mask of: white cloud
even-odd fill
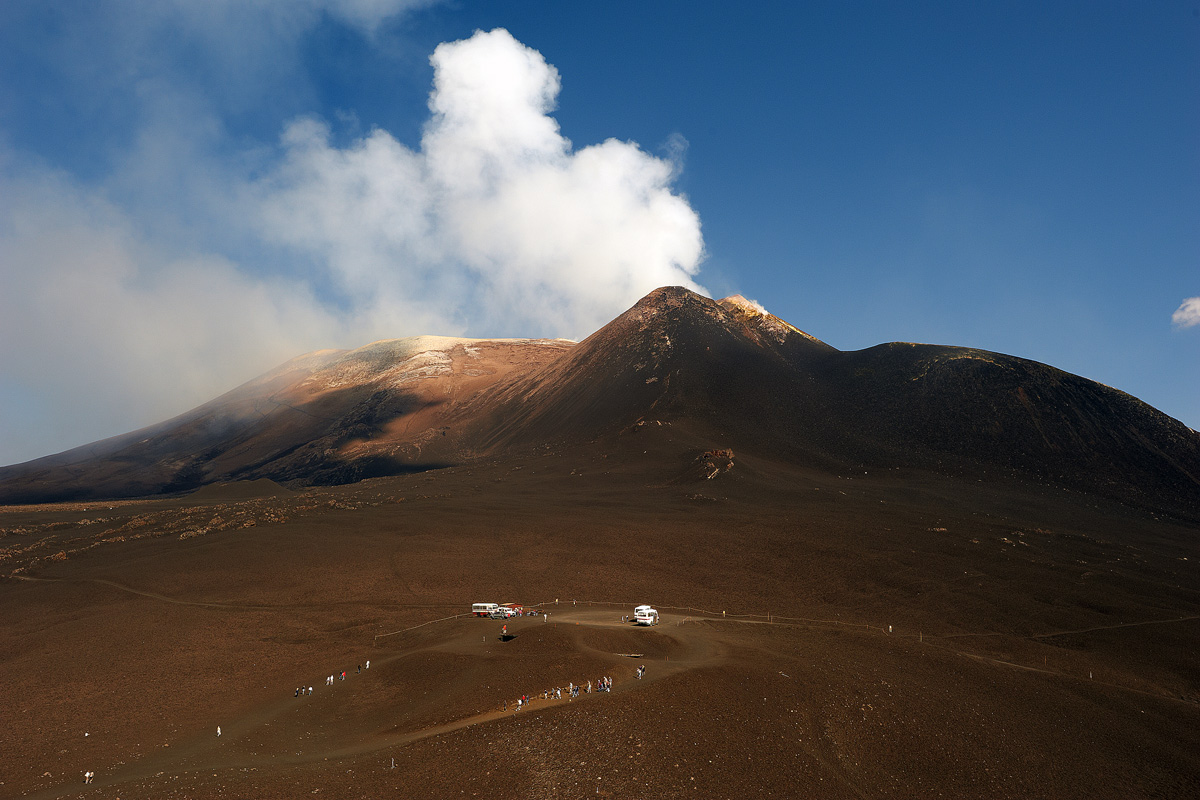
[[[139,427],[181,412],[305,350],[315,349],[342,338],[341,323],[319,305],[303,285],[255,279],[218,256],[168,254],[144,239],[126,214],[62,176],[43,171],[9,172],[0,172],[0,197],[21,197],[21,204],[0,202],[0,341],[5,342],[0,368],[0,396],[5,420],[25,419],[27,424],[0,428],[0,463],[21,460]],[[48,424],[42,430],[30,420]]]
[[[552,118],[560,77],[541,55],[499,30],[440,46],[434,55],[435,82],[421,148],[412,150],[381,129],[340,148],[321,119],[297,119],[286,126],[277,149],[234,140],[218,108],[168,80],[140,80],[133,141],[109,153],[110,169],[86,180],[55,168],[28,153],[0,148],[0,417],[0,465],[25,460],[147,425],[193,407],[293,356],[318,348],[356,346],[375,339],[426,334],[586,336],[656,286],[678,283],[702,291],[694,279],[704,252],[698,216],[672,188],[685,142],[671,142],[672,159],[653,158],[635,144],[613,140],[575,150]],[[407,3],[346,4],[366,26]],[[204,5],[214,27],[236,4]],[[272,3],[252,7],[273,14]]]
[[[432,57],[436,82],[429,103],[432,115],[417,153],[379,129],[343,150],[331,145],[327,127],[311,119],[293,123],[284,135],[285,161],[275,173],[255,186],[266,234],[275,241],[325,262],[345,293],[354,298],[374,297],[395,308],[434,309],[476,333],[586,335],[657,286],[679,284],[703,291],[693,280],[704,252],[698,216],[685,199],[670,191],[677,164],[645,154],[636,144],[611,140],[575,151],[550,115],[561,84],[556,69],[500,28],[438,47]]]
[[[1200,297],[1192,297],[1184,300],[1180,307],[1172,314],[1172,322],[1178,328],[1182,329],[1200,325]]]

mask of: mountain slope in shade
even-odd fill
[[[330,351],[304,356],[175,420],[60,455],[0,470],[0,501],[16,502],[180,491],[219,481],[267,478],[287,484],[343,483],[375,475],[413,471],[546,447],[571,447],[614,438],[641,422],[661,422],[717,445],[832,470],[912,467],[968,476],[1034,479],[1189,516],[1200,516],[1200,434],[1125,393],[1026,359],[965,348],[897,343],[843,353],[738,296],[717,302],[676,287],[658,289],[578,345],[560,340],[465,340],[428,337],[380,342],[352,352]]]
[[[610,435],[643,419],[697,427],[720,444],[832,469],[915,467],[974,476],[1025,476],[1075,489],[1195,514],[1200,507],[1200,434],[1127,394],[1036,362],[975,349],[895,343],[853,352],[840,351],[736,298],[715,302],[681,289],[661,289],[534,375],[498,386],[476,399],[477,438],[496,448]]]

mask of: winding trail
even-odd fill
[[[1042,634],[1036,634],[1025,637],[1032,639],[1048,638],[1106,630],[1153,625],[1159,625],[1198,620],[1200,615],[1194,615],[1177,618],[1134,622],[1092,627],[1083,629],[1051,632]]]
[[[607,696],[642,691],[668,676],[720,662],[726,655],[709,636],[690,637],[664,634],[684,646],[686,655],[662,661],[653,658],[654,669],[641,679],[620,681],[608,694],[596,691],[573,698],[553,699],[531,698],[527,711],[493,709],[412,730],[372,734],[348,744],[305,751],[246,752],[248,740],[278,721],[290,724],[283,716],[297,707],[293,697],[275,701],[222,723],[222,736],[218,738],[208,731],[172,744],[169,751],[159,751],[138,761],[98,775],[87,789],[126,785],[170,775],[186,781],[186,775],[299,765],[378,752],[512,716],[528,717],[571,703],[594,703]],[[475,641],[475,631],[437,644],[406,648],[393,654],[372,657],[373,670],[347,675],[347,681],[367,679],[380,667],[421,652],[455,647],[459,640]],[[575,623],[568,627],[628,629],[630,625],[611,621],[607,612],[590,609],[571,609],[560,612],[558,623]],[[238,606],[178,600],[151,592],[143,592],[102,579],[88,579],[139,595],[167,602],[222,608],[272,609],[280,607]],[[56,785],[24,796],[33,800],[47,800],[74,795],[86,790],[77,783]],[[620,663],[630,656],[598,650],[578,641],[580,651],[591,651]],[[24,578],[28,580],[56,581],[60,579]]]
[[[165,602],[179,605],[241,610],[277,610],[289,608],[289,606],[238,604],[203,601],[183,600],[152,592],[137,589],[110,580],[97,578],[73,579],[35,577],[23,575],[11,576],[18,580],[33,582],[68,583],[93,583],[108,586],[124,592]]]
[[[602,700],[601,692],[562,700],[534,698],[526,711],[492,709],[415,729],[368,734],[304,752],[301,740],[287,746],[251,744],[276,722],[291,736],[304,736],[305,726],[283,716],[298,707],[292,698],[278,700],[222,723],[224,736],[219,739],[207,732],[171,744],[171,748],[97,776],[91,787],[118,786],[158,779],[165,775],[185,781],[187,776],[222,771],[269,769],[358,756],[383,751],[511,716],[530,717],[570,703],[588,703]],[[645,679],[619,681],[610,694],[618,696],[647,689],[662,679],[687,671],[721,663],[728,655],[714,626],[775,626],[814,629],[828,628],[831,621],[783,619],[740,619],[715,615],[665,616],[656,630],[682,647],[681,657],[646,659],[655,665]],[[985,664],[1079,682],[1195,706],[1196,702],[1120,685],[1086,679],[1078,675],[1006,661],[953,647],[947,640],[964,636],[1011,636],[1016,639],[1039,639],[1097,631],[1200,620],[1200,614],[1172,619],[1142,621],[1023,636],[1008,634],[965,634],[923,637],[923,645]],[[303,607],[298,605],[256,605],[179,599],[100,578],[70,579],[13,576],[21,580],[39,582],[90,582],[161,602],[226,610],[275,611]],[[554,613],[557,622],[592,628],[629,629],[627,624],[614,621],[611,609],[560,605]],[[467,637],[478,646],[475,631],[430,644],[419,644],[386,654],[376,653],[372,660],[380,667],[420,652],[455,647]],[[69,782],[26,795],[36,800],[64,797],[84,791],[80,785]],[[861,797],[863,792],[837,766],[836,758],[826,752],[815,752],[811,755],[842,779],[847,789]],[[577,640],[576,647],[619,663],[627,655],[597,649]],[[385,636],[399,635],[436,623],[447,623],[466,614],[429,621]],[[880,627],[835,621],[866,635]],[[368,671],[347,680],[371,679]],[[917,639],[910,634],[892,634],[896,638]]]

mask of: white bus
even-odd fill
[[[484,617],[489,617],[500,607],[495,603],[474,603],[472,607],[472,612],[475,616]]]
[[[634,617],[635,623],[639,625],[656,625],[660,619],[657,610],[648,605],[641,605],[635,608]]]

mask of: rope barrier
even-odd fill
[[[766,614],[730,614],[726,611],[719,612],[688,606],[656,606],[670,611],[690,611],[709,616],[704,621],[716,621],[731,619],[738,622],[762,620],[767,624],[809,624],[843,626],[854,629],[875,630],[900,638],[913,638],[913,633],[894,633],[891,626],[879,626],[863,623],[804,617],[779,617],[770,612]],[[1070,678],[1080,678],[1067,672],[1035,668],[953,648],[948,643],[935,641],[970,636],[1005,635],[996,633],[978,634],[956,634],[930,635],[931,642],[925,642],[923,631],[918,631],[916,638],[926,646],[974,659],[1022,669],[1029,669]],[[1063,631],[1017,637],[1032,640],[1112,628],[1191,621],[1199,617],[1192,616],[1169,619],[1129,623],[1077,631]],[[375,640],[411,631],[428,625],[474,615],[468,612],[428,621],[394,632],[375,635]],[[1195,701],[1156,694],[1139,689],[1105,683],[1104,685],[1158,698],[1195,705]],[[628,602],[581,600],[568,600],[574,608],[580,605],[621,607],[630,606]],[[530,609],[542,609],[566,604],[560,600],[524,606]],[[678,625],[691,621],[692,617],[685,617]],[[634,657],[638,654],[617,654]],[[1089,671],[1089,681],[1093,677]]]
[[[454,615],[434,620],[430,620],[408,628],[383,634],[377,634],[373,637],[376,641],[380,638],[391,636],[407,632],[427,625],[472,615],[468,612]]]
[[[706,615],[715,619],[752,620],[763,620],[769,623],[790,624],[809,624],[839,626],[855,629],[874,630],[898,637],[911,638],[913,633],[894,632],[890,626],[842,620],[801,617],[785,617],[769,612],[765,614],[746,613],[740,614],[683,606],[656,605],[657,609],[693,612]],[[1039,639],[1114,628],[1161,624],[1194,620],[1200,617],[1189,616],[1176,618],[1135,622],[1080,630],[1060,631],[1038,634],[1026,634],[1024,638]],[[577,600],[564,601],[560,599],[528,605],[524,607],[542,609],[557,605],[564,605],[568,602],[575,605],[625,607],[632,604],[628,601],[617,602],[611,601]],[[396,635],[435,623],[473,615],[468,612],[429,621],[394,632],[375,635],[375,639]],[[931,634],[932,639],[941,639],[1018,635],[1004,632],[988,632],[984,633]],[[924,641],[923,631],[918,631],[919,641]],[[429,604],[429,608],[447,604]],[[689,617],[682,622],[690,621]]]
[[[688,611],[706,615],[715,619],[752,620],[757,619],[772,623],[788,624],[792,623],[807,624],[833,625],[890,632],[889,626],[879,626],[863,623],[802,617],[782,617],[769,612],[765,614],[756,614],[752,613],[736,614],[725,611],[715,611],[688,606],[659,605],[655,608],[672,611]],[[563,605],[568,602],[573,606],[583,605],[623,607],[631,604],[627,601],[622,602],[573,599],[569,601],[558,600],[535,603],[523,607],[533,609],[544,609],[551,606]],[[374,640],[404,633],[435,623],[472,616],[471,611],[424,622],[411,627],[387,633],[375,634]],[[911,634],[891,634],[899,636],[911,636]],[[687,622],[691,618],[686,618],[683,622]]]
[[[812,624],[838,625],[854,628],[872,629],[887,632],[887,626],[841,620],[829,620],[816,618],[780,616],[771,612],[764,614],[745,613],[739,614],[687,606],[656,605],[655,609],[674,611],[688,611],[702,614],[719,619],[759,619],[771,622],[788,622]],[[568,602],[576,604],[611,606],[621,607],[631,605],[628,601],[620,602],[584,600],[572,600]],[[536,606],[541,607],[554,603],[543,603]],[[566,601],[560,601],[560,605]]]

